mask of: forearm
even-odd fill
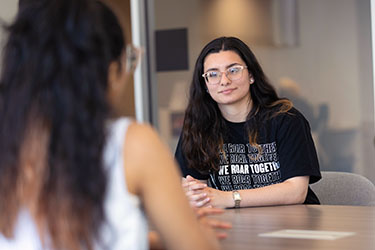
[[[308,186],[308,177],[296,177],[282,183],[274,184],[269,186],[253,189],[242,190],[238,190],[241,196],[241,202],[240,206],[243,207],[258,206],[277,205],[300,204],[304,202],[306,197]],[[225,191],[221,193],[222,198],[216,200],[222,202],[222,204],[215,204],[216,206],[223,207],[234,207],[234,202],[231,191]]]

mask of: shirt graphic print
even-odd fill
[[[220,154],[219,170],[210,173],[210,177],[211,185],[216,188],[224,191],[228,191],[246,189],[250,189],[262,187],[282,182],[279,159],[277,152],[277,147],[276,142],[270,142],[272,143],[259,144],[258,147],[252,146],[249,143],[245,144],[224,143],[222,152]]]

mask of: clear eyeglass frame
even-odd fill
[[[237,80],[241,78],[243,74],[243,70],[248,68],[247,67],[247,66],[240,65],[236,65],[229,68],[225,71],[211,70],[203,74],[202,75],[206,82],[207,83],[211,85],[215,85],[219,84],[222,78],[223,73],[225,74],[228,79],[232,81]],[[217,78],[213,83],[213,79],[210,80],[209,78],[209,74],[213,72],[217,72],[218,73]],[[234,69],[235,68],[240,70],[235,74],[231,73],[231,71],[229,71]]]
[[[126,47],[126,52],[125,50],[126,56],[126,72],[134,72],[140,60],[142,52],[142,49],[138,48],[131,44],[128,44]]]

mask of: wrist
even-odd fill
[[[240,208],[241,206],[242,197],[241,196],[238,190],[233,190],[232,192],[232,196],[234,204],[233,207],[236,208]]]
[[[225,202],[224,207],[227,208],[233,208],[235,204],[233,198],[232,191],[222,191],[224,194],[225,200],[224,198]]]

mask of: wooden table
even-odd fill
[[[295,250],[323,249],[332,250],[336,249],[345,250],[371,250],[375,249],[375,207],[341,206],[313,205],[294,205],[290,206],[281,206],[229,209],[223,214],[216,217],[231,222],[233,227],[232,229],[228,230],[228,238],[221,241],[223,250],[240,250],[245,249],[262,250],[266,250],[270,249],[275,250]],[[283,229],[312,230],[337,231],[346,232],[355,232],[355,235],[333,240],[300,239],[259,237],[260,234]]]

